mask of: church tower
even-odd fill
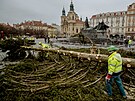
[[[71,0],[70,9],[70,11],[74,11],[74,6],[72,0]]]
[[[84,22],[83,21],[79,19],[79,17],[74,10],[74,6],[72,0],[71,0],[70,9],[68,13],[67,12],[67,16],[65,11],[64,7],[62,11],[61,22],[61,31],[64,36],[64,37],[68,37],[72,36],[76,34],[80,34],[79,33],[84,26]]]
[[[63,16],[65,16],[66,15],[64,7],[63,6],[62,15]]]
[[[66,12],[64,7],[63,7],[61,19],[61,31],[64,35],[66,33],[67,29],[66,30],[67,26],[66,22],[67,24],[66,19]]]

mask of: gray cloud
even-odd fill
[[[55,23],[60,24],[60,20],[61,12],[64,5],[64,7],[66,11],[66,14],[69,10],[69,8],[71,0],[1,0],[0,7],[0,22],[9,23],[13,24],[14,23],[18,23],[23,22],[26,20],[42,20],[43,22],[51,24],[51,23]],[[83,17],[84,21],[85,19],[85,17],[90,17],[95,14],[106,12],[110,12],[127,10],[127,6],[135,1],[133,0],[73,0],[75,11],[78,15]]]

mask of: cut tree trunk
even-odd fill
[[[107,63],[108,59],[108,55],[100,54],[94,54],[84,53],[72,51],[57,49],[51,48],[47,49],[30,47],[22,46],[23,49],[29,50],[42,51],[51,52],[56,54],[56,53],[61,55],[65,55],[69,56],[83,59],[87,59],[91,61],[91,60],[96,61]],[[122,57],[123,63],[123,65],[127,67],[128,68],[135,68],[135,59],[130,58],[126,58]]]

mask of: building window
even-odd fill
[[[124,26],[124,16],[122,19],[122,26]]]
[[[113,17],[111,20],[111,27],[113,27]]]
[[[124,32],[124,28],[122,28],[122,32]]]
[[[119,28],[117,28],[117,32],[119,32]]]
[[[76,33],[78,33],[78,29],[76,29]]]
[[[106,24],[110,23],[108,21],[108,16],[106,19]]]
[[[74,16],[72,16],[72,20],[74,20]]]
[[[130,31],[130,28],[128,28],[128,31]]]

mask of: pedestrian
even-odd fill
[[[50,37],[48,35],[47,40],[48,38],[48,43],[50,43]]]
[[[1,39],[4,40],[4,31],[1,31]]]
[[[128,41],[128,48],[130,48],[132,43],[132,40],[130,38]]]
[[[126,39],[124,40],[125,46],[126,47],[128,47],[128,39]]]
[[[46,37],[44,37],[44,40],[46,44]]]
[[[45,33],[44,38],[45,44],[47,41],[47,33],[46,35]]]
[[[123,97],[123,98],[127,98],[126,94],[123,87],[122,81],[120,77],[120,75],[122,71],[122,60],[121,55],[117,52],[118,50],[118,48],[112,45],[113,46],[108,47],[108,49],[110,56],[108,58],[108,72],[106,78],[105,76],[107,90],[108,96],[111,97],[112,95],[112,86],[114,81],[115,81],[120,92]]]

